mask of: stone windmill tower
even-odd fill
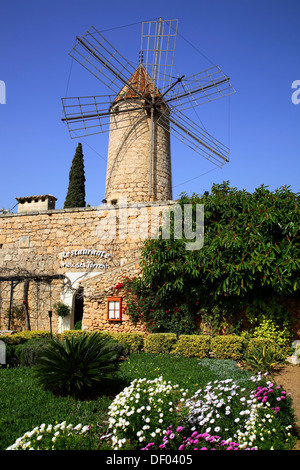
[[[64,118],[72,138],[76,138],[107,131],[109,135],[105,198],[108,203],[116,203],[122,198],[126,198],[127,203],[172,200],[170,133],[205,158],[220,166],[228,161],[229,149],[188,118],[182,111],[234,92],[228,77],[216,65],[187,79],[183,76],[173,81],[172,70],[178,20],[160,20],[143,23],[139,66],[134,67],[92,26],[82,38],[77,37],[77,43],[69,54],[115,93],[111,95],[63,99]]]
[[[128,202],[140,202],[172,200],[170,138],[168,127],[168,120],[165,116],[165,128],[156,124],[161,112],[167,117],[168,109],[156,88],[155,93],[155,99],[159,102],[160,113],[154,111],[153,122],[153,136],[151,132],[151,114],[150,107],[145,106],[145,100],[151,98],[152,80],[141,63],[131,77],[129,81],[118,94],[111,107],[111,114],[107,168],[105,198],[108,202],[117,200],[125,196]],[[123,126],[124,116],[127,112],[128,107],[131,108],[128,112],[129,126]],[[151,168],[149,162],[149,156],[153,138]]]

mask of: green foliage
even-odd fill
[[[260,341],[252,342],[248,347],[243,359],[246,365],[252,369],[254,373],[259,373],[257,372],[266,373],[264,372],[270,373],[278,364],[284,360],[285,356],[284,356],[281,348],[279,348],[277,344],[272,341],[265,341],[260,338]]]
[[[199,310],[198,303],[184,303],[179,300],[162,298],[150,288],[144,285],[140,278],[136,278],[131,280],[127,278],[124,282],[124,287],[126,294],[127,302],[127,312],[134,324],[141,320],[146,324],[147,331],[160,333],[165,332],[175,333],[176,335],[183,334],[190,334],[196,332],[196,318],[195,313]]]
[[[30,339],[39,338],[50,338],[50,332],[42,330],[33,330],[31,331],[24,331],[16,333],[9,335],[0,335],[0,340],[4,341],[6,344],[13,345],[24,343]]]
[[[70,315],[71,310],[70,306],[69,306],[65,304],[60,301],[59,301],[55,303],[54,303],[53,307],[56,314],[61,317],[65,317],[69,315]]]
[[[291,341],[292,335],[293,321],[296,320],[291,318],[289,311],[279,302],[274,299],[268,299],[264,300],[260,299],[254,299],[252,303],[248,305],[245,311],[247,320],[249,321],[252,326],[252,335],[255,337],[269,338],[275,340],[280,347],[286,345]]]
[[[180,335],[176,344],[172,351],[173,354],[178,354],[182,355],[186,357],[196,357],[203,358],[209,356],[211,337],[204,335]]]
[[[39,384],[49,390],[76,395],[82,390],[93,385],[110,376],[118,370],[119,365],[120,349],[117,343],[96,333],[91,334],[82,334],[78,336],[72,335],[71,338],[66,337],[64,341],[54,339],[44,351],[43,355],[39,357],[39,361],[35,369],[36,376]]]
[[[234,335],[219,335],[211,338],[211,351],[216,359],[229,359],[240,360],[243,356],[245,345],[245,340],[242,336]]]
[[[252,335],[256,338],[262,338],[272,340],[279,346],[283,347],[288,345],[291,339],[291,334],[290,330],[286,327],[281,327],[277,325],[271,320],[263,320],[258,326],[254,328]]]
[[[237,312],[244,305],[251,303],[252,299],[285,295],[290,296],[299,290],[300,282],[300,240],[299,193],[295,194],[286,186],[272,192],[264,186],[259,187],[252,193],[230,187],[228,181],[212,186],[211,194],[202,196],[194,195],[190,198],[184,193],[178,202],[183,208],[185,204],[192,204],[194,211],[197,204],[204,204],[204,246],[198,250],[186,250],[185,239],[174,238],[174,224],[171,223],[171,239],[149,239],[145,241],[142,253],[142,278],[126,286],[133,294],[129,302],[128,311],[134,320],[143,319],[150,331],[173,331],[179,334],[192,333],[195,328],[201,309],[226,305],[225,313],[231,310],[228,306],[233,306]],[[173,312],[184,305],[186,308],[185,313],[189,315],[189,320],[184,319],[180,324],[181,331],[173,328],[165,311]],[[189,331],[181,330],[184,324],[188,325]]]
[[[145,352],[160,354],[161,353],[169,353],[173,348],[177,341],[177,336],[173,333],[151,333],[144,339],[144,348]]]
[[[120,343],[123,344],[129,348],[129,353],[142,351],[142,350],[144,346],[144,334],[142,333],[126,333],[120,332],[122,333],[111,333],[111,337]]]
[[[35,338],[29,340],[24,343],[21,343],[15,346],[13,350],[13,356],[17,359],[21,366],[25,366],[32,367],[36,365],[40,356],[43,352],[45,347],[48,345],[51,340],[50,338]]]
[[[78,143],[69,174],[69,184],[67,193],[64,205],[64,208],[86,207],[85,194],[85,180],[84,163],[82,149],[82,144]]]
[[[144,345],[144,333],[139,333],[129,332],[127,333],[123,332],[117,333],[119,332],[103,331],[102,330],[96,332],[99,336],[111,339],[128,348],[129,353],[133,352],[137,352],[142,350]],[[93,334],[87,331],[81,330],[65,330],[61,335],[61,340],[65,340],[67,338],[71,338],[72,335],[79,336],[83,334],[83,333],[88,334]]]

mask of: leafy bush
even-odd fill
[[[90,332],[89,331],[81,330],[65,330],[59,335],[61,341],[65,341],[68,337],[69,340],[72,336],[80,336],[84,334],[90,334]]]
[[[4,341],[6,344],[15,345],[22,343],[25,343],[27,340],[35,338],[50,338],[51,336],[50,332],[42,330],[31,330],[29,331],[24,331],[16,333],[9,335],[0,335],[0,340]]]
[[[138,352],[142,350],[144,345],[144,333],[128,333],[122,332],[118,333],[109,331],[104,331],[94,331],[95,334],[96,332],[99,336],[109,338],[127,347],[128,347],[130,353],[133,352]],[[64,340],[65,338],[69,338],[73,335],[78,336],[82,335],[83,333],[87,334],[91,334],[91,332],[82,330],[65,330],[61,335],[61,340]]]
[[[215,358],[220,359],[231,359],[238,360],[242,358],[245,345],[245,340],[243,337],[236,335],[219,335],[211,339],[211,350],[213,353]]]
[[[290,329],[284,326],[280,326],[273,321],[269,319],[263,319],[259,325],[255,327],[252,333],[254,337],[259,338],[263,338],[267,339],[272,340],[279,346],[285,346],[289,343],[291,338],[291,334]]]
[[[263,373],[267,372],[269,373],[281,362],[286,358],[282,350],[276,343],[271,340],[265,340],[257,337],[257,340],[253,339],[249,344],[246,352],[243,359],[246,365],[252,369],[254,373],[262,372]]]
[[[209,352],[210,342],[210,337],[205,335],[180,335],[178,340],[176,344],[171,352],[174,354],[179,354],[188,357],[197,357],[202,358],[208,356]]]
[[[38,358],[43,352],[45,347],[49,344],[50,338],[35,338],[14,346],[13,350],[13,354],[21,365],[31,367],[37,364]]]
[[[141,352],[144,346],[144,334],[142,333],[126,333],[120,332],[122,333],[111,333],[111,337],[117,341],[122,344],[124,344],[129,347],[129,352]]]
[[[79,336],[72,335],[70,339],[68,337],[62,342],[55,339],[44,350],[44,354],[40,357],[37,365],[35,369],[36,376],[40,385],[53,391],[59,391],[70,394],[75,395],[82,390],[95,384],[107,377],[118,370],[121,351],[119,345],[108,338],[102,337],[96,333],[90,334],[83,333]]]
[[[151,333],[144,339],[144,348],[145,352],[161,354],[159,353],[168,353],[172,350],[174,346],[177,341],[177,337],[175,333]]]

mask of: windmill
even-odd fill
[[[139,202],[172,199],[170,143],[170,133],[203,157],[221,167],[228,161],[229,149],[188,117],[183,111],[235,92],[228,78],[217,65],[190,77],[181,76],[173,79],[172,72],[178,24],[178,20],[160,20],[143,22],[142,27],[139,64],[136,68],[110,44],[101,33],[92,26],[82,37],[77,37],[75,46],[70,52],[71,56],[111,90],[112,94],[108,95],[67,98],[62,99],[64,116],[61,121],[66,121],[71,138],[77,138],[109,131],[109,140],[105,200],[116,201],[124,194],[131,200]]]

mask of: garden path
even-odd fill
[[[273,371],[272,375],[277,384],[282,386],[286,392],[292,393],[291,395],[297,420],[298,420],[297,426],[298,436],[298,440],[296,446],[294,450],[300,450],[300,366],[291,364],[285,364],[277,370]]]

